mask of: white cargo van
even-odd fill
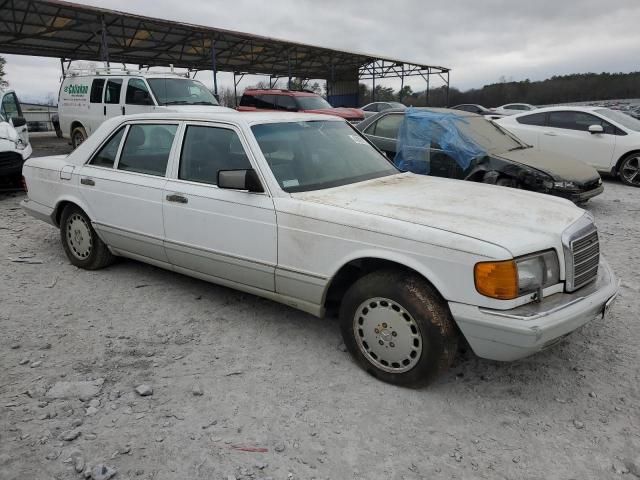
[[[60,129],[64,138],[70,139],[74,148],[80,144],[107,119],[120,115],[168,111],[189,113],[223,111],[235,111],[220,105],[212,93],[199,81],[171,72],[156,73],[119,69],[106,68],[91,70],[71,70],[66,72],[60,89],[58,105]]]
[[[30,157],[32,150],[29,140],[26,120],[23,116],[21,106],[17,96],[13,90],[0,88],[0,183],[4,183],[6,180],[13,181],[19,180],[21,176],[22,166],[25,160]]]

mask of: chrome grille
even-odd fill
[[[585,234],[584,231],[580,232],[582,235],[569,239],[570,260],[569,258],[566,265],[567,289],[569,291],[573,291],[596,279],[597,277],[599,261],[599,243],[597,231],[593,225],[591,231]]]

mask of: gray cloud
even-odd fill
[[[305,0],[272,0],[265,2],[246,0],[192,0],[183,3],[172,0],[156,0],[152,2],[134,2],[122,0],[88,0],[81,3],[157,17],[235,30],[340,49],[364,52],[411,61],[450,67],[452,85],[464,89],[498,81],[500,77],[535,80],[558,74],[592,71],[631,71],[638,68],[640,2],[636,0],[619,0],[612,2],[597,0],[565,1],[557,0],[539,0],[532,2],[497,0],[449,0],[377,2],[330,0],[321,2]],[[60,70],[58,60],[7,56],[8,81],[24,96],[43,96],[50,92],[57,93]],[[414,89],[424,89],[424,83],[420,78],[409,81]],[[222,75],[222,85],[230,85],[230,75]],[[200,78],[210,84],[211,76],[201,74]],[[397,87],[397,82],[389,80],[387,84]],[[252,82],[255,78],[246,80],[240,87]]]

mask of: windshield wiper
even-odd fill
[[[184,101],[168,101],[163,103],[165,104],[163,105],[168,105],[183,104],[187,104],[190,102]]]
[[[526,149],[531,148],[531,146],[529,145],[521,145],[519,146],[513,147],[508,150],[508,151],[512,151]]]
[[[189,104],[196,105],[204,105],[217,106],[217,104],[207,101],[196,101],[198,102],[193,102]]]

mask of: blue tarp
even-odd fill
[[[465,118],[455,113],[446,113],[410,108],[406,112],[398,133],[396,153],[394,163],[400,170],[421,174],[430,174],[430,158],[433,154],[432,149],[437,149],[442,151],[457,162],[465,171],[474,159],[487,155],[486,151],[461,130],[461,126],[468,123]]]

